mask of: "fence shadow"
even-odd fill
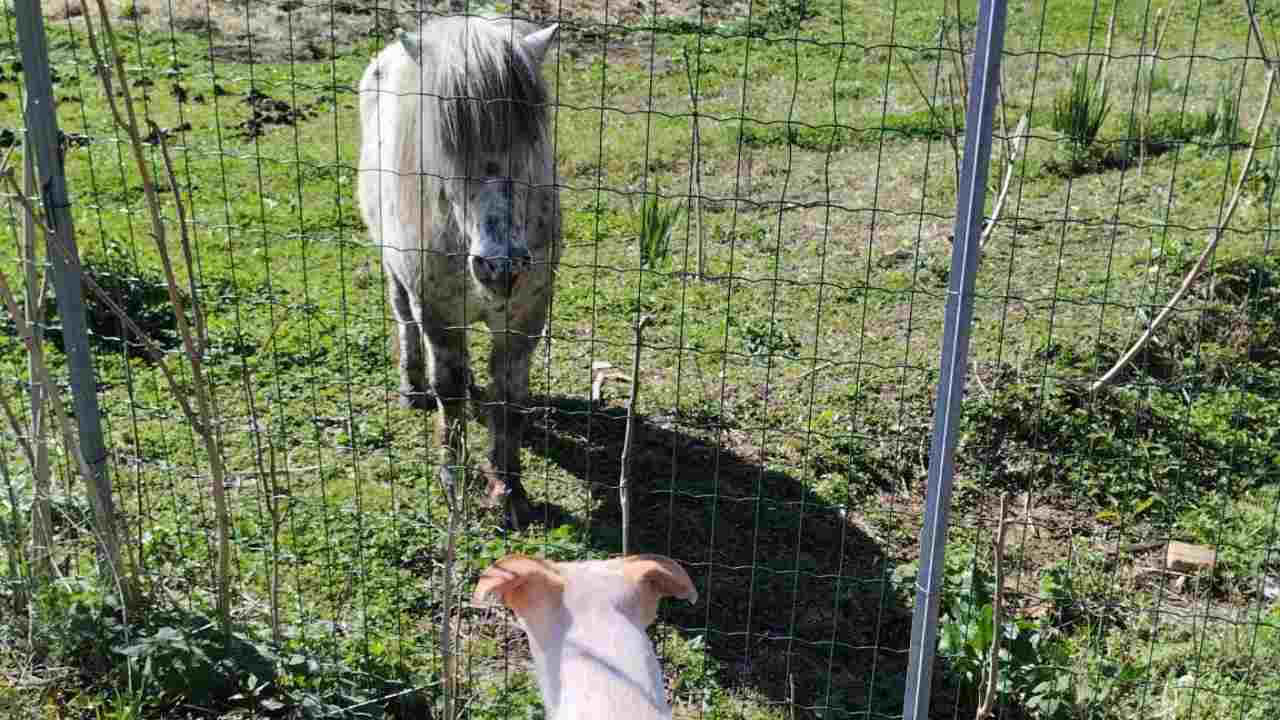
[[[630,551],[666,553],[686,566],[700,593],[698,604],[667,603],[664,618],[687,636],[703,635],[709,654],[719,661],[722,682],[753,688],[775,703],[793,703],[799,711],[831,705],[837,718],[842,711],[900,713],[910,628],[910,612],[896,602],[882,549],[835,508],[820,503],[795,477],[766,467],[751,448],[705,440],[717,434],[681,429],[678,419],[636,417],[632,472]],[[544,520],[553,525],[567,522],[587,529],[595,545],[619,553],[621,517],[617,488],[625,431],[624,410],[592,408],[587,401],[557,397],[540,399],[548,410],[530,423],[524,444],[585,483],[597,501],[589,517],[576,516],[548,503]],[[537,480],[529,478],[529,488],[536,493]]]

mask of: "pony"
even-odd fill
[[[540,29],[519,21],[469,16],[440,18],[420,25],[418,33],[404,33],[373,57],[359,84],[361,148],[357,191],[362,217],[381,254],[391,305],[398,327],[400,405],[428,409],[428,388],[439,410],[436,435],[442,458],[440,477],[450,491],[463,453],[465,412],[472,388],[467,333],[472,323],[485,322],[492,335],[487,399],[489,442],[486,475],[488,501],[504,508],[504,522],[518,528],[532,512],[521,479],[520,457],[531,357],[544,330],[560,251],[560,207],[548,121],[548,88],[540,74],[543,61],[558,32],[558,24]]]

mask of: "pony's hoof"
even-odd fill
[[[456,487],[455,475],[451,468],[446,466],[441,466],[438,471],[437,478],[441,485],[449,495],[452,495]]]
[[[430,396],[424,391],[409,390],[401,389],[399,392],[399,403],[400,407],[405,409],[424,410],[428,409],[434,405],[430,401]]]
[[[508,530],[518,531],[527,526],[534,517],[534,509],[519,481],[511,482],[504,481],[492,468],[486,468],[484,472],[488,479],[484,503],[488,507],[501,510],[503,517],[503,524]]]
[[[529,526],[535,518],[535,509],[522,490],[518,493],[509,493],[506,499],[503,515],[504,525],[507,529],[518,532]]]

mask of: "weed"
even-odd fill
[[[1153,61],[1145,66],[1142,72],[1142,78],[1143,86],[1150,92],[1158,92],[1171,90],[1173,86],[1167,66],[1158,63]]]
[[[1054,101],[1052,121],[1052,127],[1065,136],[1073,159],[1080,160],[1087,156],[1096,141],[1101,128],[1110,110],[1110,99],[1105,78],[1091,79],[1089,64],[1081,61],[1073,64],[1070,88],[1059,92]]]
[[[1216,100],[1211,120],[1205,123],[1206,129],[1212,126],[1212,143],[1214,147],[1230,147],[1238,142],[1240,131],[1239,90],[1235,82],[1235,76],[1233,72],[1229,77],[1220,82],[1217,89]]]
[[[671,256],[671,236],[683,212],[683,204],[669,205],[664,202],[659,193],[655,192],[644,199],[641,206],[639,222],[639,243],[642,267],[652,269],[668,266]]]
[[[1003,697],[1022,706],[1029,717],[1049,719],[1070,717],[1073,685],[1071,675],[1060,671],[1068,663],[1068,648],[1057,628],[1045,621],[1022,618],[1003,618],[1000,627],[995,626],[993,616],[993,577],[973,563],[971,554],[952,552],[946,556],[944,594],[940,611],[938,653],[945,660],[948,680],[959,690],[962,706],[976,706],[984,681],[989,649],[997,631],[1003,635],[997,690]],[[917,569],[913,566],[905,566],[899,571],[908,575]],[[907,588],[915,585],[906,577]]]

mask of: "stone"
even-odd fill
[[[1196,574],[1212,570],[1216,565],[1216,552],[1214,548],[1176,541],[1170,541],[1166,549],[1165,566],[1170,570],[1187,574]]]

